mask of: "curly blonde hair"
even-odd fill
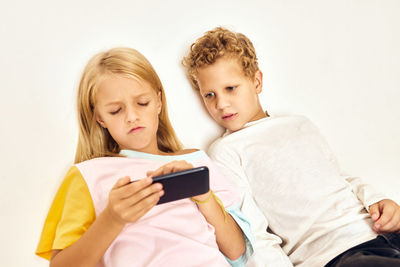
[[[183,65],[186,69],[188,78],[195,89],[199,90],[199,88],[196,76],[198,69],[215,63],[219,58],[223,57],[236,58],[241,65],[244,75],[252,79],[259,68],[258,65],[258,61],[254,47],[252,43],[244,34],[236,33],[221,27],[216,27],[216,28],[207,32],[194,43],[192,44],[188,53],[184,58],[182,62]]]

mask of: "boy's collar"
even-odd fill
[[[263,121],[271,118],[271,117],[267,112],[266,110],[265,113],[267,116],[265,117],[254,121],[248,122],[240,129],[236,131],[235,132],[237,132],[249,127]],[[233,131],[232,131],[228,129],[227,128],[222,136],[223,137],[228,135],[232,133],[233,133]]]

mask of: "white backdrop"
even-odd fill
[[[98,51],[116,46],[129,46],[138,49],[151,61],[163,81],[166,90],[170,115],[178,134],[187,147],[205,148],[221,131],[208,117],[186,79],[180,61],[190,44],[205,31],[220,25],[246,34],[254,43],[264,75],[264,90],[261,95],[262,105],[272,113],[296,113],[308,116],[320,129],[337,155],[342,166],[349,173],[360,176],[396,200],[400,201],[400,105],[400,0],[343,0],[329,1],[311,0],[261,1],[216,0],[190,1],[179,0],[161,1],[83,1],[73,0],[60,2],[47,0],[35,1],[2,1],[0,5],[0,68],[1,94],[0,99],[1,155],[0,206],[1,266],[47,266],[47,262],[35,256],[34,252],[48,208],[64,174],[73,161],[77,135],[75,107],[75,93],[81,71],[89,58]]]

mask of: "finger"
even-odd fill
[[[375,221],[379,219],[380,215],[379,207],[378,203],[376,203],[372,205],[369,208],[369,212],[373,221]]]
[[[162,195],[160,192],[156,192],[143,199],[135,205],[131,206],[126,212],[124,215],[126,221],[134,222],[141,218],[142,217],[151,209],[156,205]]]
[[[386,224],[385,224],[380,227],[380,231],[387,232],[395,232],[399,230],[400,224],[399,226],[400,215],[398,214],[394,214]]]
[[[159,176],[163,171],[163,169],[165,165],[162,166],[157,169],[152,171],[148,171],[147,174],[148,177],[152,177]]]
[[[374,226],[380,231],[382,230],[380,229],[390,221],[394,214],[394,212],[393,207],[389,206],[384,206],[382,210],[382,213],[379,219],[375,222]]]
[[[109,202],[111,211],[119,218],[125,221],[129,221],[130,214],[132,209],[134,213],[137,209],[137,206],[135,209],[135,205],[147,197],[154,194],[158,195],[158,199],[161,194],[160,191],[162,191],[162,185],[158,183],[147,187],[141,190],[127,198],[122,199],[115,196],[117,194],[110,194]],[[116,189],[119,190],[121,189]]]
[[[153,177],[158,176],[184,170],[193,168],[193,165],[183,160],[179,161],[175,161],[169,162],[169,163],[162,166],[156,170],[150,175]]]
[[[137,204],[143,200],[154,194],[160,194],[160,191],[162,191],[162,184],[158,183],[156,183],[139,191],[133,195],[126,199],[126,203],[127,207],[129,207]]]
[[[171,165],[167,164],[165,165],[164,165],[157,169],[151,173],[151,177],[154,177],[170,173],[171,171]]]
[[[120,199],[125,199],[130,197],[141,190],[147,187],[152,183],[152,179],[147,177],[145,178],[131,182],[113,190],[113,194],[115,194]]]
[[[129,184],[130,180],[130,177],[129,176],[125,176],[125,177],[118,179],[117,181],[112,188],[112,189],[116,189],[121,187],[127,184]]]

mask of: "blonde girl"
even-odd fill
[[[90,60],[83,72],[78,91],[79,138],[74,165],[70,168],[51,206],[36,253],[40,256],[50,260],[50,266],[111,266],[116,267],[137,266],[243,266],[252,250],[248,223],[239,212],[240,198],[202,150],[183,150],[169,121],[163,87],[154,69],[144,56],[134,49],[126,48],[115,48],[96,55]],[[152,184],[152,176],[178,171],[206,164],[210,170],[210,192],[192,198],[156,205],[161,196],[169,193],[163,191],[161,184]]]

